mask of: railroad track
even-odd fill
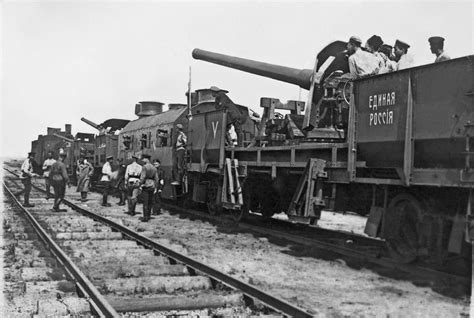
[[[12,190],[23,188],[14,175],[5,177],[4,188],[10,199],[23,213],[34,226],[35,230],[64,268],[68,277],[73,280],[92,307],[91,311],[100,316],[111,317],[119,316],[118,312],[128,314],[141,312],[142,314],[170,312],[175,315],[177,310],[200,315],[218,315],[225,316],[267,314],[300,317],[311,317],[309,313],[250,285],[189,258],[107,218],[86,210],[66,200],[63,202],[73,210],[66,213],[48,211],[52,205],[44,199],[43,190],[35,186],[30,198],[37,205],[26,210],[14,196]],[[57,282],[52,282],[48,288],[56,288]],[[4,169],[13,174],[13,171]]]
[[[466,273],[460,274],[435,268],[436,264],[429,267],[422,263],[407,264],[401,263],[391,258],[384,241],[367,237],[344,231],[338,231],[292,223],[287,221],[275,219],[265,219],[259,216],[252,215],[239,223],[232,223],[238,231],[246,231],[291,242],[304,246],[325,251],[329,254],[337,255],[350,261],[354,260],[361,264],[371,265],[402,274],[396,274],[397,278],[402,276],[420,283],[434,286],[441,281],[444,286],[448,282],[455,290],[455,294],[469,293],[471,289],[471,277],[470,268],[466,269]],[[164,203],[167,210],[183,215],[190,215],[217,223],[222,223],[222,216],[214,216],[200,210],[181,207],[167,203]],[[228,221],[233,222],[229,216]]]

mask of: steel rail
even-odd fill
[[[79,213],[93,219],[114,229],[129,237],[143,245],[177,262],[184,264],[194,270],[202,273],[208,276],[212,279],[232,288],[240,291],[245,295],[250,298],[257,300],[266,306],[284,315],[294,317],[313,317],[313,315],[302,309],[292,305],[285,301],[269,294],[240,280],[223,273],[213,268],[172,250],[130,229],[104,217],[84,209],[65,199],[63,202],[64,203]],[[42,192],[46,191],[33,184],[34,188]],[[16,174],[8,169],[3,168],[11,173]]]
[[[38,222],[28,210],[24,208],[5,183],[3,182],[3,187],[13,201],[22,211],[26,216],[36,232],[41,239],[49,248],[52,253],[64,267],[71,278],[74,279],[78,287],[84,296],[86,294],[88,299],[96,313],[102,317],[121,317],[84,274],[54,241],[46,232]]]

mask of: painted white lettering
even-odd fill
[[[393,111],[389,111],[388,116],[388,124],[393,124]]]
[[[213,136],[215,139],[216,135],[219,122],[218,121],[216,122],[213,121],[212,123],[213,131]]]
[[[392,105],[395,105],[395,92],[392,92],[391,95]]]
[[[372,126],[373,122],[373,113],[370,113],[369,116],[369,126]]]
[[[369,96],[369,108],[372,108],[373,96],[371,96],[373,95]]]

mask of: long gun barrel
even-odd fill
[[[88,124],[98,130],[100,130],[100,126],[89,120],[83,117],[82,116],[81,121],[82,121]]]
[[[194,49],[192,53],[193,58],[196,59],[201,60],[246,72],[270,78],[280,81],[300,86],[302,88],[309,90],[311,86],[311,79],[313,71],[309,69],[298,69],[246,59],[198,49]]]
[[[58,134],[57,133],[53,133],[53,135],[62,139],[69,142],[74,142],[74,140]]]

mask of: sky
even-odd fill
[[[31,148],[31,142],[40,134],[46,134],[47,127],[63,128],[66,123],[72,124],[73,134],[80,132],[96,133],[93,128],[79,120],[83,116],[99,124],[109,118],[135,119],[134,106],[138,101],[150,100],[168,103],[185,103],[190,66],[192,70],[192,89],[206,88],[213,85],[229,90],[229,96],[237,103],[248,106],[260,113],[259,97],[275,97],[282,101],[300,99],[306,101],[307,92],[299,87],[193,59],[190,52],[196,48],[298,68],[312,69],[317,53],[333,40],[348,40],[350,36],[357,35],[364,41],[374,34],[380,35],[385,42],[393,45],[396,39],[409,43],[417,65],[432,63],[435,57],[429,51],[428,36],[439,35],[445,37],[445,49],[452,58],[473,54],[473,1],[334,1],[194,1],[190,2],[136,1],[3,1],[1,5],[1,104],[0,157],[24,157]]]

